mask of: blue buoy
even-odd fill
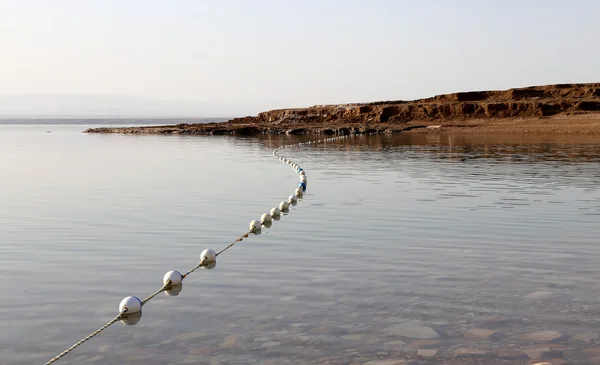
[[[298,186],[305,192],[306,190],[307,185],[306,182],[300,182]]]

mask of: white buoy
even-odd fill
[[[137,313],[141,311],[142,305],[140,299],[135,296],[128,296],[121,301],[119,305],[119,313],[129,313],[127,314]]]
[[[214,250],[210,249],[206,249],[201,253],[200,258],[200,262],[215,262],[216,260],[216,254]]]
[[[271,214],[267,213],[264,213],[261,217],[261,224],[269,223],[272,222],[272,218]]]
[[[280,209],[277,207],[275,207],[270,210],[270,215],[274,218],[276,218],[280,216]]]
[[[216,266],[216,261],[211,261],[213,262],[208,262],[202,267],[205,269],[206,269],[210,270],[215,268]]]
[[[295,191],[295,196],[299,198],[301,198],[303,195],[303,190],[301,188],[297,188]]]
[[[178,271],[168,271],[163,278],[163,284],[165,285],[169,285],[174,286],[179,285],[182,283],[183,277]]]
[[[307,183],[307,177],[305,175],[301,175],[300,181],[303,182]]]
[[[301,173],[298,173],[302,176],[305,176],[305,173],[303,169],[302,171],[299,172]]]
[[[297,202],[297,197],[294,195],[290,195],[288,198],[287,202],[290,204],[296,204]]]
[[[249,225],[249,228],[251,232],[260,231],[261,229],[261,222],[257,220],[253,220]]]
[[[289,208],[289,203],[287,201],[283,201],[279,204],[279,208],[282,212],[286,212]]]

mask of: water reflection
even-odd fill
[[[349,152],[390,152],[404,146],[411,150],[430,153],[434,157],[441,159],[453,161],[465,161],[478,158],[503,160],[513,162],[542,161],[567,161],[578,160],[579,162],[600,161],[600,150],[588,147],[598,144],[600,140],[599,136],[575,135],[564,135],[490,134],[485,135],[473,134],[421,134],[377,135],[371,136],[359,135],[346,139],[317,144],[305,144],[302,149],[334,149]],[[269,148],[276,147],[283,144],[312,140],[319,137],[309,136],[262,136],[258,137]]]
[[[180,285],[174,285],[167,288],[166,287],[165,294],[168,296],[179,296],[182,290],[183,284],[178,284]]]
[[[202,266],[201,267],[208,270],[211,270],[215,268],[217,263],[216,261],[211,261],[206,263]]]
[[[142,311],[134,313],[122,315],[120,321],[122,323],[125,325],[130,326],[136,325],[140,320],[142,316]]]

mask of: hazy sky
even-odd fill
[[[500,0],[426,0],[403,1],[399,0],[170,0],[0,0],[0,114],[23,109],[40,110],[42,104],[57,112],[71,108],[115,110],[124,105],[122,113],[160,111],[173,114],[228,115],[252,114],[273,108],[310,106],[316,104],[421,98],[447,92],[506,88],[541,84],[600,81],[600,1]]]

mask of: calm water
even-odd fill
[[[305,168],[309,180],[307,196],[273,227],[239,244],[221,256],[215,270],[200,270],[187,279],[179,296],[160,295],[144,307],[143,317],[135,327],[117,323],[58,362],[62,364],[359,364],[378,359],[407,359],[416,363],[432,362],[415,355],[419,346],[439,349],[436,358],[451,361],[460,347],[480,348],[492,362],[498,349],[529,349],[540,345],[523,335],[543,329],[560,332],[553,357],[567,358],[576,363],[595,363],[589,348],[598,346],[600,303],[600,138],[581,137],[457,136],[366,136],[282,152]],[[271,156],[272,147],[297,140],[291,137],[263,138],[85,135],[78,126],[0,126],[0,278],[4,285],[0,301],[0,364],[42,364],[115,316],[120,299],[129,295],[147,296],[159,288],[165,271],[191,269],[204,248],[220,249],[246,231],[248,224],[292,193],[298,180],[292,170]],[[462,334],[475,327],[500,331],[492,339],[468,339]],[[437,337],[432,341],[415,341],[425,337]]]

